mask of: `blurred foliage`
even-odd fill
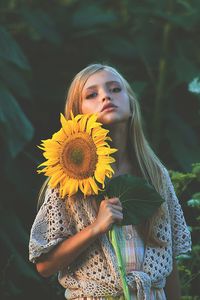
[[[200,290],[198,282],[199,282],[200,274],[199,265],[200,267],[200,242],[199,238],[200,234],[200,191],[199,187],[200,179],[200,163],[192,164],[192,169],[190,173],[185,173],[170,171],[171,178],[175,188],[177,194],[180,198],[184,200],[185,204],[190,208],[188,212],[188,219],[190,226],[189,228],[191,232],[193,244],[192,251],[188,254],[184,254],[180,255],[177,259],[179,272],[180,276],[183,295],[188,295],[181,298],[184,300],[191,299],[196,300],[200,300]]]
[[[98,62],[105,62],[118,68],[131,84],[140,101],[144,117],[144,127],[152,146],[166,165],[170,168],[182,172],[180,176],[176,174],[175,181],[189,225],[195,226],[197,209],[186,205],[185,197],[193,194],[188,191],[197,179],[191,164],[200,162],[200,142],[198,137],[200,124],[200,96],[199,92],[200,60],[199,50],[200,0],[168,0],[164,1],[148,0],[101,0],[97,1],[87,0],[53,0],[49,1],[29,0],[0,0],[0,129],[1,153],[0,157],[1,167],[0,238],[2,252],[0,266],[1,299],[20,299],[27,297],[31,299],[63,299],[63,291],[57,286],[54,278],[47,280],[41,279],[28,261],[28,240],[30,228],[36,212],[37,194],[43,179],[36,175],[36,167],[42,159],[36,147],[40,140],[47,137],[59,128],[59,114],[63,111],[64,101],[69,84],[75,74],[89,63]],[[196,291],[193,279],[184,292],[190,292],[191,299],[195,299]],[[198,251],[199,243],[195,236],[194,261],[199,264]],[[193,272],[195,268],[186,265],[187,270]],[[196,194],[192,205],[197,205],[195,201],[199,199]],[[187,264],[191,264],[190,258]]]

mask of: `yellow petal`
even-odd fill
[[[85,131],[86,126],[88,118],[88,116],[86,113],[82,118],[81,120],[80,118],[79,125],[80,131]]]
[[[100,127],[97,127],[93,129],[92,133],[93,137],[99,136],[101,134],[106,136],[107,135],[109,131],[105,129]]]
[[[82,116],[83,115],[79,114],[77,115],[76,115],[74,119],[76,120],[77,123],[82,117]]]
[[[80,189],[83,194],[84,192],[84,180],[78,180],[79,186]]]
[[[65,133],[62,127],[59,131],[53,134],[52,139],[56,140],[57,141],[63,141],[66,137]]]
[[[65,196],[69,194],[69,179],[66,175],[66,177],[61,188],[62,197],[64,198]]]
[[[64,114],[60,114],[60,121],[62,125],[62,127],[66,135],[69,136],[72,134],[72,130],[71,123],[73,121],[69,120],[66,120],[64,116],[62,115]]]
[[[118,150],[110,147],[107,141],[111,140],[108,135],[109,131],[101,127],[101,123],[97,122],[97,115],[88,115],[90,114],[82,115],[80,114],[74,117],[73,113],[71,111],[71,120],[67,120],[61,113],[60,118],[62,126],[60,130],[53,134],[51,139],[42,140],[40,145],[37,147],[43,150],[43,156],[47,160],[39,165],[42,169],[37,171],[38,173],[42,173],[49,177],[49,181],[52,186],[59,186],[59,191],[62,198],[66,196],[66,195],[71,196],[76,193],[79,189],[85,196],[93,194],[97,194],[100,189],[98,182],[104,187],[105,176],[110,178],[114,172],[110,165],[112,163],[116,161],[110,155]],[[85,157],[89,158],[93,156],[93,164],[91,169],[91,164],[83,164],[79,170],[79,166],[74,167],[69,158],[62,160],[60,156],[67,152],[66,147],[75,149],[80,146],[74,142],[78,139],[82,139],[84,143],[92,143],[92,148],[88,147],[89,151]],[[82,174],[89,174],[87,178],[81,175]],[[78,177],[75,180],[73,171]],[[69,163],[70,168],[66,167]],[[90,169],[86,170],[88,165]],[[71,173],[73,177],[68,176]]]
[[[94,177],[95,175],[95,179],[100,183],[103,184],[105,180],[105,171],[104,167],[103,167],[99,165],[96,169],[95,172]]]
[[[49,183],[51,181],[52,184],[55,188],[57,186],[59,182],[63,182],[62,181],[66,176],[67,175],[61,172],[58,174],[54,174],[54,176],[50,178]]]
[[[90,185],[95,194],[98,194],[98,188],[97,184],[96,184],[94,179],[92,177],[88,178],[88,179],[90,183]]]
[[[92,191],[88,180],[84,180],[84,196],[91,195],[92,193]]]
[[[99,162],[103,164],[107,164],[115,162],[115,159],[109,156],[99,156]]]
[[[97,122],[96,123],[97,117],[97,115],[95,114],[93,115],[91,115],[88,120],[87,124],[86,131],[87,132],[90,134],[91,133],[91,129],[97,127],[98,127],[102,124]]]
[[[78,190],[78,181],[74,179],[69,179],[69,196],[71,196],[75,194]]]
[[[118,150],[117,149],[106,147],[100,147],[98,148],[97,149],[97,154],[100,155],[106,155],[114,153]]]

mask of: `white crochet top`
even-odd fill
[[[138,291],[138,299],[150,299],[149,294],[151,287],[158,288],[162,288],[165,286],[166,278],[172,270],[173,257],[191,250],[191,240],[190,233],[186,225],[182,210],[177,198],[167,170],[163,168],[163,180],[164,184],[160,193],[165,200],[163,207],[165,214],[157,218],[154,230],[159,239],[166,242],[166,246],[154,247],[146,246],[142,271],[134,271],[127,274],[127,281],[130,288]],[[29,249],[29,258],[31,262],[35,263],[38,257],[43,253],[49,252],[54,246],[80,231],[94,221],[96,217],[96,213],[94,208],[91,204],[92,197],[85,199],[79,197],[69,198],[61,200],[57,189],[52,189],[48,186],[45,197],[45,200],[36,217],[31,230]],[[68,299],[83,297],[93,297],[118,296],[122,294],[122,287],[115,255],[112,246],[109,241],[106,234],[101,236],[92,244],[68,267],[63,266],[63,269],[59,271],[58,278],[59,282],[66,290],[65,296]]]

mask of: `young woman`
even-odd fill
[[[139,105],[129,84],[116,69],[109,66],[98,64],[88,66],[76,75],[69,89],[65,111],[66,118],[70,120],[70,110],[76,115],[80,113],[84,114],[97,113],[98,119],[105,127],[109,129],[112,140],[112,146],[118,149],[115,155],[116,162],[112,164],[116,176],[122,174],[130,174],[145,178],[158,191],[165,201],[154,217],[149,219],[138,227],[130,225],[121,227],[122,238],[120,245],[126,270],[126,276],[131,294],[131,299],[162,300],[167,299],[180,300],[180,291],[175,259],[178,254],[189,251],[191,247],[190,233],[187,228],[183,214],[171,182],[168,172],[149,146],[142,129]],[[40,199],[43,203],[40,208],[33,225],[30,238],[30,260],[35,263],[38,271],[42,276],[47,277],[58,272],[58,279],[60,283],[66,290],[65,295],[66,299],[124,299],[122,286],[114,252],[106,234],[114,223],[120,223],[123,218],[122,206],[118,198],[105,199],[98,205],[94,195],[85,200],[81,193],[63,200],[59,198],[58,188],[50,189],[47,179],[41,191]]]

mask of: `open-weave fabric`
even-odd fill
[[[166,242],[166,246],[160,247],[146,247],[145,252],[142,270],[127,273],[127,281],[131,289],[138,289],[138,295],[139,299],[148,299],[148,295],[151,287],[164,288],[166,279],[172,270],[172,257],[191,250],[191,243],[190,234],[186,225],[182,210],[176,196],[167,170],[163,168],[163,180],[164,184],[160,192],[161,196],[166,200],[163,206],[164,214],[157,219],[154,230],[159,239]],[[66,290],[65,298],[70,299],[81,297],[95,297],[118,296],[122,295],[122,288],[115,255],[112,246],[109,241],[106,234],[104,234],[92,244],[68,267],[63,266],[59,273],[58,278],[60,283]],[[46,192],[45,200],[37,215],[31,230],[30,243],[30,260],[35,263],[37,259],[42,253],[48,253],[54,246],[78,232],[93,222],[96,217],[96,212],[92,204],[93,198],[85,199],[79,197],[69,198],[64,201],[59,198],[58,190],[48,188]]]

